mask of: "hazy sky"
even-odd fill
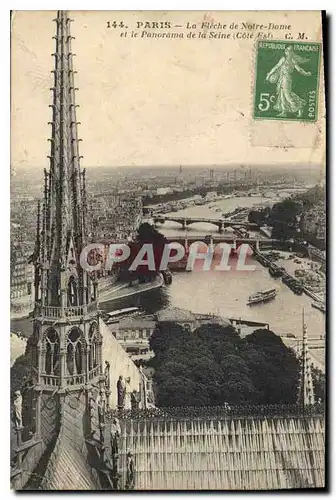
[[[79,135],[84,140],[80,145],[83,166],[163,165],[238,164],[321,164],[324,160],[324,120],[313,124],[274,122],[255,123],[251,117],[254,77],[254,40],[213,40],[120,38],[120,29],[106,28],[107,21],[122,21],[133,28],[137,21],[170,21],[174,24],[199,23],[203,20],[229,24],[233,22],[269,22],[291,24],[293,34],[304,30],[311,41],[319,41],[321,37],[320,12],[195,12],[75,12],[69,13],[74,20],[71,25],[75,60],[77,94]],[[51,11],[21,11],[14,14],[12,27],[12,165],[16,168],[23,166],[39,168],[48,166],[50,128],[47,124],[51,117],[50,112],[53,61],[55,25],[52,20],[57,14]],[[283,39],[284,31],[274,31],[274,39]],[[321,93],[320,110],[323,116],[323,93]]]

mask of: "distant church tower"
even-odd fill
[[[314,390],[311,369],[311,362],[309,353],[307,331],[307,327],[305,323],[304,314],[304,309],[302,312],[303,336],[302,349],[301,362],[300,381],[299,386],[298,401],[300,405],[305,406],[312,405],[315,403]]]
[[[33,336],[30,341],[35,397],[34,406],[36,434],[46,445],[64,424],[73,440],[82,443],[84,436],[89,429],[83,430],[83,419],[92,398],[92,386],[95,392],[94,399],[104,386],[102,362],[102,340],[99,329],[99,316],[97,304],[97,284],[80,265],[80,254],[87,241],[87,212],[85,178],[85,171],[81,172],[77,129],[74,76],[70,29],[71,21],[65,11],[59,11],[55,20],[57,28],[55,39],[56,49],[54,55],[55,64],[53,72],[54,78],[52,105],[51,136],[50,169],[44,172],[44,201],[38,211],[37,234],[35,252],[35,300]]]

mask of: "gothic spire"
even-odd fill
[[[53,72],[54,76],[54,84],[51,89],[53,93],[51,129],[52,127],[51,142],[50,167],[50,190],[47,211],[51,219],[47,232],[52,232],[49,250],[51,258],[64,260],[69,235],[72,231],[78,251],[83,241],[82,226],[82,216],[79,155],[75,95],[75,91],[73,63],[73,54],[71,48],[70,19],[65,11],[59,11],[56,20],[56,34],[55,38],[56,49],[53,54],[55,61]],[[51,225],[54,225],[54,232]]]
[[[70,33],[71,20],[66,11],[58,11],[56,21],[55,51],[52,55],[54,60],[52,95],[52,102],[50,106],[52,113],[51,124],[50,153],[49,159],[50,165],[49,171],[45,171],[44,194],[41,225],[41,263],[46,272],[41,284],[42,292],[42,302],[46,305],[60,306],[62,301],[64,307],[68,306],[69,301],[66,297],[61,301],[61,289],[65,287],[62,281],[68,281],[69,276],[60,277],[66,270],[69,275],[69,263],[76,282],[76,292],[78,305],[87,301],[82,296],[87,293],[87,278],[79,265],[80,254],[86,242],[86,208],[85,179],[80,170],[79,141],[78,137],[75,98],[76,90],[74,78],[73,59],[74,55],[71,48],[71,42],[73,38]]]
[[[100,332],[99,313],[97,299],[97,284],[81,266],[80,255],[86,242],[85,233],[85,178],[80,172],[77,129],[74,78],[71,45],[70,20],[66,12],[59,11],[56,20],[56,28],[52,96],[50,167],[44,170],[44,182],[43,201],[38,211],[35,259],[35,304],[33,318],[33,333],[26,348],[30,355],[33,399],[29,396],[27,404],[32,414],[32,427],[41,445],[38,453],[43,454],[56,434],[61,440],[64,436],[63,430],[75,436],[81,422],[85,422],[85,426],[78,434],[76,446],[84,450],[84,436],[89,431],[91,436],[97,424],[92,419],[88,420],[86,404],[94,388],[94,397],[96,401],[96,393],[104,390],[102,346],[103,339]],[[34,470],[42,455],[37,455],[32,461],[31,455],[23,471]],[[77,408],[71,406],[72,394],[76,394]],[[54,452],[57,462],[57,448]]]

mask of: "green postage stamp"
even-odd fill
[[[318,115],[318,95],[321,43],[276,41],[269,42],[259,41],[257,45],[256,60],[256,67],[253,115],[255,119],[294,120],[308,122],[316,122]]]

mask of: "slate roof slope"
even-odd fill
[[[74,443],[67,437],[61,435],[50,458],[40,489],[47,490],[95,490],[100,489],[86,461],[84,454],[74,447]]]
[[[57,440],[49,459],[44,473],[43,474],[44,478],[41,483],[40,489],[47,490],[101,490],[100,482],[96,471],[91,467],[94,457],[89,451],[86,444],[84,431],[85,397],[84,393],[79,394],[75,393],[66,394],[63,407],[61,425]]]
[[[126,453],[130,450],[134,455],[136,466],[135,490],[268,490],[324,487],[325,452],[324,435],[324,417],[270,418],[261,417],[236,419],[232,418],[208,420],[195,419],[165,420],[126,420],[122,422],[121,457],[121,471],[126,470]]]

